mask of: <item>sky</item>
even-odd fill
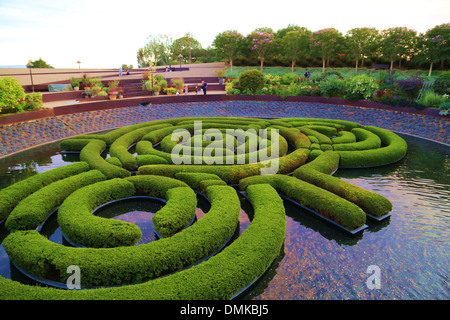
[[[139,48],[144,46],[149,36],[168,35],[174,40],[188,33],[192,34],[205,48],[211,46],[216,35],[227,30],[236,30],[245,36],[258,27],[269,27],[276,31],[286,27],[290,24],[305,27],[312,31],[333,27],[344,34],[350,29],[360,27],[373,27],[381,30],[393,27],[406,27],[422,33],[437,25],[450,22],[450,0],[379,0],[375,1],[353,0],[323,0],[319,1],[287,0],[270,0],[185,1],[177,0],[159,1],[143,0],[0,0],[0,66],[11,65],[24,65],[30,60],[42,59],[55,68],[79,68],[77,61],[81,61],[80,68],[118,68],[123,64],[137,66],[136,53]]]

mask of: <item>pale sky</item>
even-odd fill
[[[42,59],[56,68],[78,68],[77,60],[81,61],[81,68],[117,68],[123,64],[131,64],[137,67],[136,51],[146,43],[147,37],[151,35],[167,34],[174,40],[190,32],[205,48],[211,45],[216,35],[227,30],[236,30],[245,35],[259,27],[269,27],[276,31],[293,24],[315,31],[325,28],[334,27],[344,34],[350,29],[358,27],[374,27],[380,30],[392,27],[406,27],[422,33],[437,25],[450,22],[450,0],[378,0],[374,1],[354,0],[324,0],[318,1],[260,0],[194,1],[170,0],[166,1],[135,0],[0,0],[0,65],[24,65],[30,60]]]

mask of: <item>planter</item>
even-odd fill
[[[75,91],[79,91],[79,87],[74,87],[74,89]]]
[[[109,95],[109,99],[112,100],[116,100],[117,96],[118,95]]]

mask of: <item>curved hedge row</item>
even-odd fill
[[[358,142],[339,144],[333,143],[332,148],[336,151],[355,151],[360,150],[377,149],[381,147],[381,140],[378,136],[370,131],[360,128],[351,129]]]
[[[239,186],[242,190],[246,190],[250,185],[257,184],[270,184],[278,191],[284,194],[289,198],[331,220],[351,231],[364,226],[366,219],[365,213],[356,205],[328,191],[306,182],[291,176],[278,175],[272,176],[254,176],[240,180]]]
[[[65,282],[68,278],[67,267],[71,265],[78,265],[83,272],[82,283],[83,287],[108,286],[139,283],[180,270],[195,263],[220,249],[223,245],[234,233],[236,229],[240,212],[240,202],[236,192],[231,186],[209,186],[206,193],[211,202],[211,209],[204,217],[189,227],[170,237],[137,246],[106,248],[83,248],[67,247],[50,241],[36,231],[20,231],[10,234],[3,242],[4,248],[13,263],[38,278],[61,282]]]
[[[179,300],[204,299],[208,300],[217,299],[231,299],[244,287],[249,285],[265,272],[275,258],[279,255],[285,236],[286,221],[283,203],[274,189],[267,185],[250,186],[247,191],[254,209],[254,217],[251,224],[241,236],[221,252],[205,262],[169,276],[152,280],[142,284],[110,288],[103,288],[88,290],[62,290],[37,286],[33,287],[9,280],[0,277],[0,284],[3,289],[0,293],[0,299],[98,299],[132,299],[157,300],[170,299]]]
[[[8,217],[4,225],[12,232],[19,230],[35,229],[44,222],[51,213],[57,209],[70,194],[83,187],[98,182],[103,181],[107,178],[98,170],[93,170],[81,173],[52,183],[31,194],[20,202],[14,209]]]
[[[106,143],[101,140],[92,139],[80,152],[80,160],[85,162],[89,164],[90,169],[94,170],[98,170],[102,172],[108,179],[117,178],[122,178],[127,177],[131,175],[129,171],[108,162],[103,158],[99,155],[104,151],[106,147]]]
[[[109,150],[111,157],[115,157],[119,159],[121,163],[123,168],[131,171],[136,170],[138,166],[136,158],[128,152],[129,147],[135,143],[141,140],[143,136],[155,130],[171,126],[170,124],[162,124],[140,128],[127,133],[117,138],[111,145]]]
[[[35,175],[0,190],[0,221],[4,220],[19,203],[28,196],[46,186],[54,182],[89,170],[89,165],[85,162],[81,162],[72,164],[54,169]]]
[[[377,217],[381,217],[389,213],[393,208],[392,203],[386,198],[380,195],[357,186],[350,183],[329,175],[330,173],[335,171],[338,167],[339,161],[339,154],[335,152],[325,152],[313,161],[301,167],[294,171],[293,176],[297,178],[329,191],[355,204],[368,214]]]
[[[404,139],[403,139],[395,133],[385,129],[371,126],[366,126],[365,129],[379,136],[382,142],[383,146],[377,149],[354,151],[337,151],[340,156],[340,167],[371,167],[380,166],[393,163],[399,161],[406,155],[407,149],[407,145]]]
[[[96,183],[82,188],[74,192],[69,196],[65,200],[59,208],[57,220],[63,234],[73,243],[82,246],[97,248],[106,248],[120,246],[127,246],[136,244],[141,239],[142,235],[140,228],[137,225],[118,220],[103,218],[92,214],[92,211],[99,206],[111,201],[133,196],[135,193],[134,185],[130,182],[119,178],[109,180]]]

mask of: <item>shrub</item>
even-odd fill
[[[343,94],[345,90],[345,85],[346,85],[345,81],[338,78],[333,78],[326,81],[324,81],[320,82],[319,87],[323,96],[327,98],[334,97],[341,97]]]
[[[98,170],[102,172],[108,179],[115,178],[121,178],[126,177],[131,175],[129,171],[118,167],[108,162],[100,155],[106,147],[106,143],[101,140],[92,139],[80,152],[80,160],[88,163],[90,168]]]
[[[42,93],[38,92],[34,92],[32,93],[26,94],[24,102],[24,106],[23,110],[26,111],[28,111],[37,110],[41,108],[43,104],[42,97]]]
[[[349,151],[362,150],[373,149],[377,149],[381,147],[381,139],[375,134],[367,130],[360,128],[352,129],[352,132],[358,141],[358,142],[338,144],[333,143],[333,150],[337,151],[341,151],[345,150]]]
[[[52,183],[44,187],[25,198],[16,206],[7,219],[5,225],[8,229],[13,232],[17,230],[24,230],[36,228],[45,221],[48,216],[61,205],[64,200],[72,193],[80,188],[90,184],[105,180],[105,176],[99,171],[95,170],[91,170]]]
[[[250,185],[257,184],[269,184],[277,190],[289,198],[331,220],[349,230],[354,230],[363,226],[366,220],[366,215],[358,206],[328,191],[306,182],[291,176],[281,175],[277,175],[267,176],[261,175],[247,178],[240,181],[239,185],[242,190],[246,190]]]
[[[11,77],[0,78],[0,111],[3,113],[14,113],[23,111],[24,107],[23,99],[25,99],[25,93],[23,87],[19,84],[18,80]]]
[[[337,151],[340,156],[340,167],[372,167],[386,165],[399,161],[406,155],[407,149],[407,145],[403,138],[388,130],[371,126],[366,126],[364,129],[371,131],[380,137],[383,147],[376,149],[353,151]]]
[[[163,91],[166,94],[176,94],[177,90],[176,88],[170,87],[166,87],[168,88],[164,88]]]
[[[432,91],[427,91],[421,98],[419,102],[428,107],[432,107],[437,108],[443,103],[449,100],[446,96],[438,94]]]
[[[373,96],[374,92],[378,90],[379,86],[376,79],[365,74],[352,77],[346,82],[346,92],[348,98],[359,99],[363,99],[361,98],[367,99]]]
[[[6,218],[15,207],[24,199],[28,196],[46,186],[56,181],[81,173],[89,170],[89,166],[85,161],[57,168],[38,174],[20,181],[0,190],[0,221]]]
[[[257,91],[263,88],[266,80],[264,75],[261,71],[252,69],[254,70],[249,70],[242,72],[239,76],[239,84],[243,91],[244,90],[248,90],[254,94]]]
[[[293,176],[331,192],[355,204],[367,213],[376,217],[381,217],[392,211],[392,203],[385,197],[329,175],[330,174],[337,169],[339,161],[339,154],[335,152],[325,152],[317,157],[315,160],[295,170]]]
[[[450,71],[445,71],[447,72],[443,72],[441,75],[440,74],[434,82],[432,86],[432,88],[436,93],[441,94],[450,94]]]
[[[44,278],[55,281],[65,282],[68,276],[66,268],[70,265],[78,265],[83,272],[83,286],[87,287],[98,286],[106,286],[138,283],[168,274],[190,266],[218,251],[235,232],[238,222],[240,211],[240,202],[236,192],[231,186],[210,186],[207,190],[207,195],[211,202],[211,208],[207,215],[188,228],[176,234],[171,237],[136,246],[108,248],[101,249],[68,247],[51,241],[36,231],[21,231],[13,233],[3,241],[4,247],[10,258],[15,264],[38,278]],[[80,205],[86,206],[80,197]],[[107,183],[114,184],[111,180],[100,183]],[[122,288],[107,288],[107,290]]]

